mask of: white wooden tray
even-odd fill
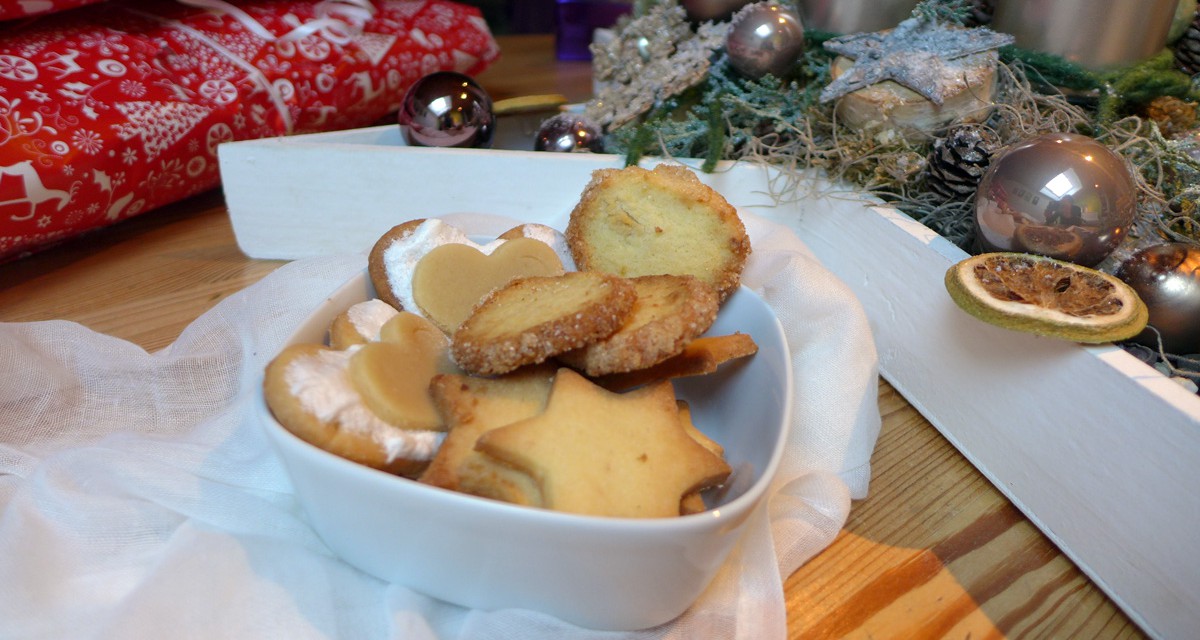
[[[864,195],[813,176],[784,190],[778,174],[756,165],[728,163],[700,177],[736,205],[791,226],[824,264],[856,292],[872,322],[883,376],[934,425],[1141,626],[1156,637],[1193,637],[1200,626],[1200,399],[1116,347],[1088,347],[1007,331],[983,323],[958,310],[944,290],[943,273],[966,254],[922,225]],[[405,147],[397,126],[376,128],[226,144],[218,150],[225,193],[238,244],[250,257],[290,259],[327,253],[366,252],[383,231],[410,218],[481,212],[562,225],[594,168],[622,166],[620,156]]]

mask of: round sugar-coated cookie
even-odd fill
[[[693,340],[703,334],[715,320],[719,307],[719,296],[712,286],[690,275],[655,275],[630,278],[638,295],[630,317],[623,326],[607,338],[559,356],[560,361],[591,376],[598,376],[631,371],[649,367],[678,354]]]
[[[517,279],[487,295],[452,335],[451,353],[456,363],[467,372],[480,375],[495,375],[505,373],[524,365],[539,363],[561,353],[579,348],[611,335],[627,320],[636,299],[634,285],[626,279],[598,272],[568,272],[558,276],[536,276]]]
[[[701,182],[692,171],[683,166],[663,164],[649,170],[635,166],[618,169],[601,169],[594,172],[570,218],[565,234],[576,265],[580,270],[606,272],[625,277],[665,274],[692,275],[714,287],[722,300],[739,286],[742,272],[751,249],[749,238],[735,208],[717,192]]]

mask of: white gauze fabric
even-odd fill
[[[830,544],[846,521],[852,498],[866,496],[870,457],[879,431],[876,355],[865,315],[849,290],[818,263],[789,229],[743,212],[755,251],[743,279],[775,308],[786,331],[795,371],[794,425],[781,471],[743,538],[704,595],[677,621],[633,634],[582,630],[535,611],[470,611],[376,579],[340,561],[309,527],[283,468],[271,450],[253,412],[263,369],[290,334],[333,290],[366,266],[362,254],[297,260],[221,303],[191,324],[170,347],[151,355],[134,345],[65,321],[0,324],[0,617],[0,638],[312,638],[499,639],[626,638],[641,640],[704,638],[771,639],[787,635],[782,582],[791,572]],[[488,228],[504,230],[508,223],[491,221]]]

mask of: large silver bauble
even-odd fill
[[[981,180],[976,193],[975,218],[979,244],[984,251],[1011,251],[1038,254],[1091,267],[1099,263],[1112,252],[1127,234],[1136,214],[1136,190],[1131,171],[1124,159],[1104,145],[1087,136],[1056,133],[1043,135],[1009,146],[993,159]]]
[[[1137,337],[1134,341],[1158,349],[1157,336],[1161,335],[1164,351],[1177,355],[1200,354],[1200,247],[1183,243],[1165,243],[1140,250],[1120,265],[1115,274],[1133,288],[1146,305],[1149,313],[1149,325],[1158,331],[1158,335],[1148,329]]]
[[[769,2],[761,2],[745,7],[733,16],[726,40],[726,50],[731,66],[741,74],[754,79],[770,74],[778,78],[786,78],[804,51],[805,45],[804,29],[799,15],[791,9]]]
[[[495,119],[492,100],[485,90],[469,76],[457,72],[443,71],[426,75],[415,82],[406,92],[398,114],[398,121],[408,144],[413,146],[491,148],[495,129]]]

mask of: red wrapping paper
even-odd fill
[[[0,0],[0,20],[10,20],[53,13],[103,1],[101,0]]]
[[[499,56],[497,46],[478,10],[444,0],[374,1],[375,13],[358,32],[331,28],[295,40],[271,41],[256,34],[235,16],[162,1],[114,0],[0,28],[0,260],[20,256],[90,229],[101,227],[218,186],[217,147],[221,142],[367,126],[396,110],[406,89],[420,77],[442,69],[477,75]],[[277,37],[318,18],[321,2],[254,0],[236,6]]]

